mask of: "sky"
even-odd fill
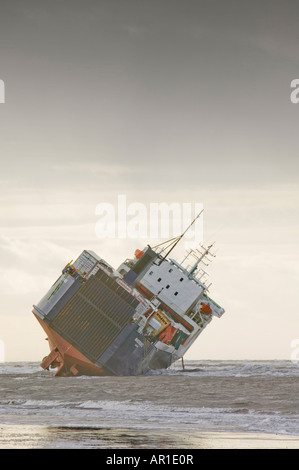
[[[299,143],[298,139],[299,105],[291,102],[291,81],[299,78],[299,4],[293,0],[254,0],[250,2],[230,0],[2,0],[0,7],[0,78],[5,84],[5,103],[0,103],[0,341],[4,345],[6,361],[39,361],[49,353],[45,335],[31,311],[60,274],[62,268],[85,249],[91,249],[116,267],[136,249],[162,240],[145,238],[98,238],[95,228],[99,218],[95,207],[107,202],[117,207],[118,195],[125,195],[128,205],[139,203],[148,208],[153,203],[203,204],[204,243],[215,241],[216,258],[209,267],[210,296],[226,309],[223,317],[214,319],[186,355],[186,359],[290,359],[295,339],[299,341],[299,187]],[[182,260],[185,246],[178,246],[177,259]]]

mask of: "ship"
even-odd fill
[[[129,376],[148,375],[154,371],[167,369],[178,360],[182,360],[187,351],[214,317],[220,318],[225,310],[208,295],[210,286],[205,279],[207,274],[204,268],[214,255],[212,251],[213,243],[205,248],[202,244],[197,248],[189,249],[181,263],[170,257],[172,250],[183,237],[184,233],[166,243],[152,247],[148,245],[142,249],[136,249],[133,257],[125,259],[116,270],[93,251],[85,250],[76,259],[64,266],[60,275],[46,294],[33,308],[32,312],[46,333],[50,352],[41,362],[41,367],[46,370],[56,369],[55,376]]]

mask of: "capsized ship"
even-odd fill
[[[84,250],[78,258],[64,267],[60,276],[47,293],[33,309],[33,313],[46,333],[50,349],[49,355],[43,359],[41,365],[42,369],[57,368],[56,376],[99,375],[142,375],[154,370],[167,368],[173,363],[184,356],[186,352],[213,318],[222,316],[225,310],[207,295],[208,289],[202,278],[206,274],[201,266],[206,264],[207,257],[211,252],[211,247],[190,250],[181,264],[167,256],[182,236],[172,242],[170,250],[164,256],[165,248],[148,246],[141,250],[136,250],[134,258],[125,260],[116,270],[92,251]],[[191,260],[192,264],[184,267]]]

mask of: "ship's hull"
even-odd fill
[[[118,375],[116,376],[129,375],[143,375],[147,373],[151,370],[168,368],[175,359],[169,351],[158,349],[136,332],[135,326],[131,325],[127,325],[105,352],[101,359],[101,366],[94,363],[90,360],[72,344],[55,331],[46,323],[36,316],[37,319],[46,333],[49,344],[50,352],[42,361],[41,366],[44,369],[54,368],[57,369],[55,376],[76,376],[80,375],[101,376]]]
[[[86,375],[97,376],[110,375],[108,371],[94,364],[72,345],[59,334],[52,329],[42,320],[36,316],[37,319],[47,335],[47,339],[49,343],[50,352],[49,355],[44,358],[40,366],[47,371],[49,368],[56,369],[55,376],[69,376]]]

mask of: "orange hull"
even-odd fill
[[[49,327],[45,322],[35,315],[48,337],[50,351],[49,355],[44,358],[41,364],[42,369],[57,368],[55,376],[71,376],[82,375],[105,376],[110,375],[107,371],[97,366],[88,359],[73,346],[56,332]]]

